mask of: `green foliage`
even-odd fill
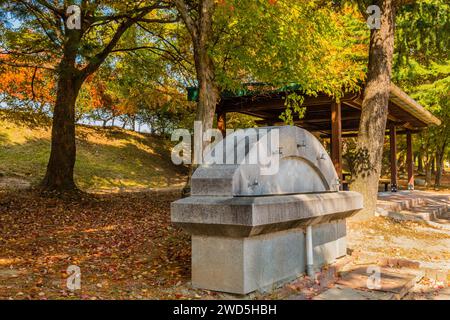
[[[448,52],[450,45],[450,3],[446,0],[419,0],[401,7],[397,13],[396,26],[396,45],[397,57],[396,61],[397,65],[404,65],[408,63],[411,58],[423,65],[432,62],[442,62],[448,59]]]
[[[284,121],[286,124],[293,125],[294,119],[294,114],[297,114],[298,118],[301,119],[303,118],[306,111],[306,108],[305,108],[301,106],[304,101],[304,97],[294,92],[286,95],[285,102],[286,110],[280,115],[280,119]]]
[[[364,78],[366,55],[365,45],[367,41],[368,32],[362,32],[364,23],[354,7],[347,5],[337,11],[329,3],[321,1],[279,1],[273,2],[264,0],[252,1],[242,1],[236,0],[227,2],[218,8],[215,17],[215,43],[211,49],[216,65],[216,76],[222,89],[236,90],[241,88],[242,83],[255,82],[269,83],[274,87],[280,87],[290,83],[296,83],[304,94],[314,94],[322,92],[340,98],[344,91],[358,91],[359,84]],[[294,113],[301,113],[300,99],[290,94],[286,97],[286,111],[281,118],[290,123]]]
[[[450,60],[448,55],[450,34],[450,6],[447,0],[422,0],[412,4],[402,7],[397,17],[396,49],[393,80],[398,83],[415,99],[435,115],[443,122],[440,126],[430,128],[421,134],[416,144],[416,149],[429,162],[436,156],[448,154],[450,139]]]
[[[227,129],[241,129],[257,127],[256,120],[257,118],[253,117],[253,116],[237,113],[227,113]]]

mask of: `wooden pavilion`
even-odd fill
[[[363,92],[347,94],[338,102],[325,94],[319,94],[315,96],[304,96],[304,101],[302,107],[305,107],[305,115],[300,119],[294,119],[294,124],[331,140],[331,157],[340,178],[342,181],[342,138],[356,136],[358,132],[363,98]],[[414,189],[414,167],[412,147],[412,134],[420,131],[431,125],[438,125],[442,122],[399,88],[392,84],[390,90],[388,121],[386,133],[390,135],[391,165],[391,190],[396,192],[398,183],[397,164],[397,134],[406,134],[407,140],[407,155],[408,189]],[[279,117],[285,109],[285,103],[286,91],[278,90],[267,93],[246,91],[236,94],[224,94],[216,110],[219,129],[225,134],[226,126],[226,114],[232,112],[242,113],[260,118],[257,122],[262,125],[274,125],[283,124]]]

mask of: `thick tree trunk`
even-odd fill
[[[76,155],[75,126],[75,105],[82,84],[85,79],[76,67],[76,62],[79,44],[81,39],[81,32],[78,30],[67,30],[64,46],[64,54],[58,66],[58,74],[56,100],[53,117],[51,151],[46,173],[41,185],[44,190],[51,191],[69,191],[77,189],[73,177]]]
[[[51,152],[46,174],[41,185],[46,190],[51,191],[55,190],[59,191],[76,190],[73,174],[76,156],[75,129],[75,105],[80,87],[80,82],[76,76],[71,73],[71,68],[62,64],[60,76],[58,80],[56,101],[53,117]]]
[[[199,88],[199,99],[197,107],[195,121],[201,121],[203,132],[213,127],[214,118],[216,107],[219,102],[219,90],[215,81],[215,71],[213,62],[205,47],[197,45],[195,51],[195,58],[197,77]],[[198,166],[194,163],[191,166],[187,182],[182,192],[183,197],[190,195],[190,180],[193,173]],[[205,146],[202,141],[201,146],[203,151]],[[198,161],[201,159],[194,159]]]
[[[119,24],[111,39],[108,43],[98,54],[91,58],[89,63],[81,69],[77,69],[76,64],[79,53],[80,43],[84,33],[91,24],[87,25],[83,22],[81,28],[72,29],[68,28],[64,29],[63,55],[58,68],[57,94],[55,106],[53,114],[52,143],[51,152],[46,174],[42,184],[43,188],[49,190],[63,191],[76,189],[73,177],[73,172],[76,156],[75,131],[75,105],[80,88],[87,77],[97,71],[100,66],[111,52],[119,41],[121,37],[138,19],[143,17],[153,9],[151,5],[148,10],[144,10],[134,18],[128,18]]]
[[[219,91],[215,81],[215,74],[213,62],[206,49],[203,49],[199,56],[198,62],[196,62],[197,77],[199,85],[199,99],[196,114],[196,121],[201,121],[203,130],[212,129],[216,107],[219,101]]]
[[[357,144],[357,156],[355,166],[356,175],[351,189],[362,193],[364,199],[364,209],[354,218],[361,219],[372,217],[375,213],[384,142],[387,117],[388,113],[388,102],[389,98],[394,44],[395,10],[393,0],[382,0],[374,2],[381,8],[381,25],[380,29],[373,29],[371,32],[369,52],[369,59],[367,81],[365,88]]]
[[[213,23],[212,19],[216,5],[214,0],[204,0],[200,2],[199,16],[195,22],[185,12],[186,6],[182,1],[178,1],[177,6],[187,27],[191,34],[194,50],[194,56],[197,79],[199,90],[199,98],[197,107],[195,120],[201,122],[203,132],[213,127],[214,118],[216,107],[219,102],[220,96],[219,89],[215,77],[215,69],[214,62],[209,53],[209,47],[213,30]],[[183,197],[190,194],[190,178],[193,172],[197,168],[195,163],[191,166],[188,180],[182,192]],[[194,160],[198,163],[203,160],[198,158],[194,151]],[[205,146],[205,142],[199,142],[203,151]]]

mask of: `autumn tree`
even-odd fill
[[[204,130],[212,127],[216,107],[220,99],[220,92],[226,89],[238,89],[246,82],[265,82],[274,87],[295,83],[300,87],[303,93],[312,94],[324,92],[339,99],[344,90],[357,90],[359,81],[362,80],[364,66],[358,58],[361,48],[349,41],[354,37],[346,33],[342,12],[336,14],[328,4],[321,1],[269,1],[265,0],[251,1],[222,1],[204,0],[192,1],[176,0],[177,9],[191,37],[197,82],[199,91],[196,120],[201,121]],[[341,57],[336,59],[338,51]]]
[[[355,179],[351,189],[362,193],[364,197],[364,210],[357,216],[361,218],[371,217],[375,212],[380,174],[387,117],[390,86],[392,75],[394,51],[394,41],[396,21],[396,12],[409,5],[415,5],[416,1],[400,0],[385,0],[371,1],[357,0],[361,11],[367,18],[367,8],[371,5],[376,5],[380,10],[380,26],[371,29],[370,34],[368,69],[357,142]],[[410,24],[411,29],[415,29]]]
[[[3,24],[1,30],[1,41],[4,53],[8,55],[8,64],[17,67],[39,69],[44,65],[53,64],[56,87],[56,94],[53,117],[51,152],[46,174],[41,186],[48,190],[70,190],[77,189],[72,176],[76,157],[75,134],[75,106],[81,87],[88,77],[95,73],[109,55],[116,52],[142,49],[140,45],[132,48],[121,47],[121,39],[131,27],[138,23],[147,25],[148,29],[152,29],[152,24],[171,23],[178,19],[171,10],[172,6],[170,2],[153,0],[145,1],[59,1],[37,0],[20,0],[16,1],[0,1],[0,8],[3,21],[8,18],[15,23]]]
[[[362,105],[360,122],[356,146],[355,169],[354,181],[350,187],[354,190],[360,192],[364,198],[364,208],[358,217],[363,218],[373,216],[375,211],[378,191],[378,186],[381,170],[384,140],[388,113],[388,105],[392,72],[392,65],[394,50],[395,18],[396,5],[395,0],[379,0],[375,1],[359,1],[360,10],[365,16],[367,8],[371,5],[375,5],[380,9],[379,26],[370,29],[370,35],[368,67]]]
[[[0,80],[0,102],[4,104],[3,115],[7,119],[15,121],[20,121],[32,126],[44,126],[49,124],[49,117],[54,101],[54,92],[55,84],[52,74],[47,70],[40,68],[16,68],[9,65],[8,56],[0,54],[1,75]]]
[[[216,0],[203,0],[195,1],[175,0],[176,6],[191,37],[193,49],[196,74],[199,90],[199,96],[195,120],[202,122],[203,131],[212,128],[215,110],[220,98],[220,94],[218,84],[215,73],[215,66],[210,51],[212,46],[213,26],[213,18],[217,4]]]
[[[184,93],[184,87],[195,75],[189,60],[190,56],[184,47],[183,38],[185,31],[182,25],[171,25],[152,30],[147,30],[139,27],[134,31],[139,39],[151,38],[152,46],[147,46],[142,50],[120,53],[115,56],[111,75],[102,76],[107,85],[107,91],[113,101],[113,108],[116,115],[129,124],[132,129],[138,129],[140,125],[147,125],[152,132],[165,135],[175,128],[180,127],[189,128],[193,125],[192,116],[193,112],[191,103],[187,101]],[[188,118],[192,121],[187,123]]]

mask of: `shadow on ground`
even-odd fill
[[[19,194],[6,193],[0,194],[0,299],[59,299],[63,298],[106,299],[177,298],[173,288],[188,281],[190,276],[190,241],[188,236],[170,224],[170,202],[178,198],[178,193],[138,193],[107,195],[83,195],[77,198],[63,200],[51,197],[44,197],[32,192],[23,192]],[[82,289],[73,293],[69,291],[66,284],[67,276],[66,271],[70,265],[80,266],[82,279]]]

